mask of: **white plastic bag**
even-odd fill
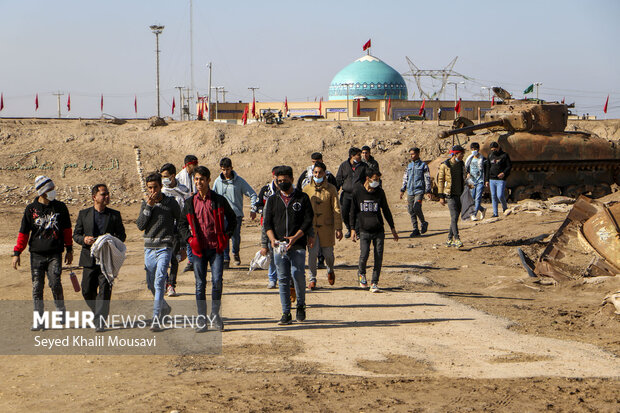
[[[251,260],[249,268],[249,272],[250,272],[256,269],[262,269],[266,270],[269,268],[270,258],[270,253],[264,256],[262,255],[260,249],[255,255],[255,257]]]

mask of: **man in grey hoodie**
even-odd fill
[[[180,208],[175,198],[162,194],[162,179],[160,173],[152,173],[146,177],[146,184],[149,194],[142,203],[139,215],[136,221],[137,228],[144,232],[145,258],[146,281],[149,289],[154,295],[153,320],[150,331],[161,331],[161,319],[170,313],[171,309],[164,299],[168,267],[170,263],[175,235],[175,223],[180,219]]]
[[[232,249],[235,265],[241,265],[239,253],[240,241],[240,232],[242,221],[244,216],[243,209],[243,197],[244,195],[250,198],[252,207],[250,214],[252,220],[256,219],[256,211],[255,206],[258,200],[257,194],[250,185],[233,170],[232,162],[230,158],[225,157],[221,159],[220,164],[221,173],[214,182],[213,191],[220,195],[224,196],[231,206],[237,217],[237,224],[234,232],[232,236]],[[230,261],[230,249],[228,246],[224,251],[224,268],[228,268]]]

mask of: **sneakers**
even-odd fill
[[[208,323],[205,323],[205,325],[200,327],[197,327],[195,330],[196,333],[204,333],[208,331]]]
[[[301,322],[305,321],[306,319],[306,315],[305,306],[298,306],[296,310],[296,321]]]
[[[153,332],[160,332],[164,330],[161,327],[161,325],[157,320],[153,320],[152,324],[151,322],[150,331]]]
[[[168,285],[166,295],[169,297],[174,297],[178,296],[178,295],[175,289],[172,285]]]
[[[316,281],[313,280],[309,282],[308,287],[309,290],[314,290],[316,287]]]
[[[292,324],[292,317],[290,313],[283,313],[281,318],[277,324],[280,325],[288,325]]]
[[[349,239],[351,237],[351,233],[350,230],[347,230],[347,231],[344,236],[345,238]]]
[[[481,207],[481,210],[479,211],[480,215],[480,220],[484,220],[485,219],[486,209],[487,208]]]
[[[418,237],[422,234],[421,233],[418,229],[414,229],[411,233],[410,236],[411,238]]]
[[[448,238],[448,239],[445,244],[446,247],[451,247],[453,246],[453,242],[452,238]]]
[[[380,293],[383,291],[378,287],[377,283],[372,283],[370,288],[370,292],[373,293]]]
[[[334,285],[335,281],[335,273],[332,271],[327,274],[327,277],[329,285]]]
[[[459,238],[455,238],[452,242],[452,246],[457,248],[461,248],[463,245],[463,244]]]
[[[358,275],[359,283],[360,287],[363,288],[367,288],[367,282],[366,275],[364,274],[360,274]]]
[[[421,223],[421,234],[425,234],[427,232],[428,228],[428,221],[427,223],[426,221]]]
[[[296,300],[296,291],[294,287],[294,286],[290,288],[290,294],[291,302],[297,301]]]
[[[161,313],[160,315],[162,318],[169,315],[169,313],[170,315],[172,310],[170,306],[166,304],[165,307],[162,308],[160,312]]]
[[[104,327],[100,325],[101,326],[97,326],[95,330],[96,333],[100,333],[105,332],[105,328]]]
[[[209,317],[212,328],[217,331],[224,331],[224,324],[222,319],[220,315],[218,314],[213,314]]]
[[[276,283],[277,282],[269,280],[267,288],[270,289],[275,289],[276,287]]]
[[[477,219],[476,214],[472,215],[471,216],[471,221],[478,221],[478,217]]]
[[[238,266],[241,265],[240,256],[239,254],[235,254],[233,258],[234,260],[234,264]]]
[[[184,269],[183,272],[193,272],[193,265],[192,263],[188,263]]]
[[[498,215],[497,214],[493,214],[492,217],[498,217]]]

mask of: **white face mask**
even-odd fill
[[[314,181],[318,184],[322,183],[324,179],[324,177],[319,178],[315,177],[313,177]]]
[[[477,157],[479,153],[477,150],[473,150],[472,153],[472,155]]]
[[[164,187],[170,187],[171,183],[171,178],[162,178],[162,183]]]
[[[57,193],[55,189],[52,190],[46,193],[46,196],[49,201],[54,201],[56,199]]]
[[[370,187],[372,188],[376,188],[380,185],[380,181],[371,181],[369,184]]]

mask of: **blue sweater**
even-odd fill
[[[233,175],[232,179],[225,179],[222,173],[220,174],[214,183],[213,190],[217,193],[225,197],[235,213],[237,217],[243,217],[243,195],[248,196],[251,200],[251,205],[257,204],[258,199],[257,194],[247,182],[233,171]]]

